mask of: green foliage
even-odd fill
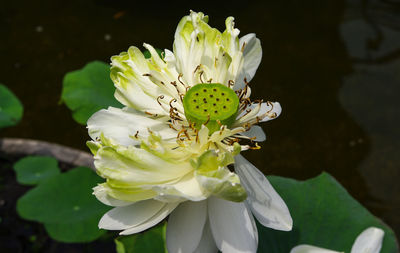
[[[16,125],[20,120],[23,114],[23,106],[17,97],[5,86],[1,84],[0,85],[0,128],[2,128]]]
[[[30,185],[34,185],[39,183],[53,176],[60,174],[60,170],[58,167],[57,160],[51,157],[37,156],[28,156],[21,159],[16,163],[14,165],[14,169],[16,173],[17,181],[21,184]]]
[[[167,224],[163,223],[143,233],[126,236],[122,236],[115,239],[117,253],[130,253],[153,252],[167,252],[165,242],[166,225]]]
[[[113,96],[115,89],[110,77],[110,66],[105,63],[97,61],[89,63],[82,69],[67,73],[64,78],[63,83],[63,88],[61,97],[61,101],[65,102],[68,108],[72,111],[74,120],[81,124],[85,124],[90,116],[97,111],[110,106],[117,107],[121,107],[121,105]]]
[[[96,175],[91,169],[84,167],[78,167],[67,172],[53,176],[50,180],[44,180],[40,181],[39,185],[28,192],[17,201],[17,210],[20,216],[25,219],[44,223],[46,230],[53,239],[64,242],[87,242],[92,241],[100,237],[105,231],[98,229],[98,222],[103,214],[111,208],[99,202],[92,194],[92,188],[100,182],[101,178]]]
[[[272,176],[268,177],[271,183],[289,207],[294,223],[293,230],[289,232],[276,231],[259,225],[259,252],[289,252],[291,248],[300,244],[308,244],[333,250],[349,252],[357,236],[365,229],[371,226],[382,228],[385,232],[381,253],[394,253],[398,252],[398,248],[395,236],[392,230],[375,217],[359,203],[353,198],[347,192],[333,177],[326,173],[322,173],[320,176],[306,181],[296,181],[296,180]]]

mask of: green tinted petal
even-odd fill
[[[223,42],[222,42],[225,49],[229,54],[232,57],[236,52],[240,50],[239,47],[239,41],[238,36],[240,32],[237,28],[234,28],[234,18],[232,17],[228,17],[225,22],[226,26],[226,30],[223,32],[222,37]]]
[[[90,150],[93,155],[96,155],[98,150],[103,146],[98,142],[92,141],[87,141],[86,144],[87,146]]]
[[[95,159],[95,165],[98,172],[101,176],[119,182],[124,182],[130,185],[154,184],[180,178],[191,170],[190,166],[180,165],[170,163],[142,149],[130,146],[132,147],[118,147],[115,149],[111,147],[104,147],[98,150]]]
[[[238,176],[234,173],[230,172],[225,166],[232,163],[233,159],[232,154],[228,153],[221,154],[218,156],[214,151],[210,150],[200,156],[195,164],[196,170],[196,177],[199,182],[203,188],[211,194],[224,199],[237,202],[241,202],[247,198],[246,190],[240,185],[240,180]]]
[[[150,199],[156,196],[157,195],[155,191],[149,190],[145,190],[140,188],[136,188],[126,189],[118,188],[111,186],[108,182],[106,183],[100,184],[96,187],[102,187],[98,189],[100,189],[107,192],[108,195],[118,200],[129,201],[135,202],[141,200]],[[98,198],[102,198],[101,194],[105,194],[97,190],[97,192],[95,189],[94,194],[95,195],[99,194],[100,195]]]
[[[231,172],[225,167],[220,167],[217,171],[209,172],[204,173],[200,171],[196,171],[196,177],[199,182],[202,186],[204,188],[213,195],[224,199],[236,202],[240,202],[246,200],[247,196],[245,189],[241,186],[239,178],[236,174]]]

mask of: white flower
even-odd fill
[[[209,18],[202,13],[192,12],[180,21],[176,30],[173,51],[165,50],[160,57],[152,46],[143,44],[152,57],[147,60],[138,48],[132,47],[126,52],[112,58],[111,76],[116,88],[115,96],[126,108],[110,108],[97,112],[88,121],[89,134],[93,140],[87,143],[95,157],[95,164],[98,174],[107,180],[93,189],[94,193],[101,202],[116,207],[104,215],[99,224],[102,229],[121,230],[123,235],[140,232],[157,224],[171,213],[167,228],[167,244],[169,252],[216,252],[217,248],[223,252],[256,252],[258,240],[257,230],[252,214],[265,226],[280,230],[292,230],[292,220],[286,205],[262,173],[238,153],[248,149],[258,149],[257,141],[265,141],[265,135],[261,128],[255,124],[276,118],[282,110],[278,102],[251,102],[249,84],[261,60],[262,51],[259,39],[252,33],[239,38],[239,30],[234,28],[233,17],[226,18],[226,31],[222,33],[206,24]],[[247,140],[248,144],[239,144],[239,140]],[[234,169],[227,167],[233,163]]]
[[[381,249],[384,235],[384,231],[382,229],[374,227],[369,227],[362,232],[356,239],[351,249],[351,253],[379,253]],[[326,249],[314,246],[308,245],[299,245],[292,249],[290,253],[339,253],[341,252]]]

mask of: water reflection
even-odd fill
[[[397,214],[400,212],[400,186],[398,182],[400,175],[400,134],[398,126],[400,122],[400,102],[398,98],[400,91],[400,28],[399,3],[387,1],[371,1],[363,4],[361,9],[348,9],[348,19],[341,26],[342,35],[347,46],[348,52],[356,64],[353,65],[353,72],[344,78],[344,85],[340,92],[340,99],[343,105],[353,116],[356,121],[364,128],[371,140],[371,148],[367,158],[363,160],[358,169],[366,182],[369,192],[375,199],[366,200],[366,204],[375,211],[399,233],[400,220]],[[354,10],[361,10],[360,15]]]
[[[323,170],[330,172],[357,198],[399,231],[400,227],[397,216],[400,190],[396,183],[399,172],[399,134],[396,127],[399,106],[393,94],[398,94],[399,66],[396,56],[398,42],[398,4],[390,5],[390,1],[352,1],[347,3],[343,0],[305,1],[236,2],[209,6],[201,3],[173,6],[166,11],[164,4],[147,11],[150,6],[139,6],[135,1],[85,1],[71,0],[60,5],[54,1],[46,0],[40,6],[35,2],[5,2],[0,12],[0,28],[4,37],[0,42],[0,81],[6,84],[21,98],[26,110],[23,120],[19,126],[1,131],[0,136],[36,138],[85,149],[86,129],[74,123],[68,110],[63,106],[57,105],[61,91],[62,77],[66,72],[80,68],[86,63],[93,60],[109,61],[109,57],[127,49],[131,45],[139,45],[146,42],[161,48],[171,48],[175,27],[180,17],[187,14],[189,9],[202,10],[210,15],[212,26],[222,29],[227,15],[234,15],[242,35],[254,31],[262,41],[264,56],[261,66],[251,84],[254,98],[262,98],[281,102],[284,112],[278,119],[263,125],[268,137],[261,150],[244,154],[266,173],[305,179],[315,176]]]
[[[263,42],[264,57],[261,69],[253,82],[255,92],[258,96],[280,101],[283,107],[283,115],[277,120],[263,127],[270,139],[263,145],[261,154],[254,152],[249,155],[259,168],[264,168],[264,172],[304,179],[317,175],[323,170],[330,172],[354,195],[361,200],[370,198],[367,188],[357,168],[369,151],[370,141],[364,130],[360,126],[339,103],[338,97],[339,91],[343,84],[343,77],[352,72],[352,63],[338,29],[341,23],[344,10],[344,2],[338,1],[333,2],[325,1],[317,5],[313,3],[296,5],[289,9],[285,4],[268,6],[267,8],[255,8],[260,10],[256,21],[262,27],[260,35]]]

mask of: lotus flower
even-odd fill
[[[173,51],[165,50],[159,55],[151,45],[143,44],[152,56],[147,59],[138,47],[131,47],[120,55],[112,57],[111,77],[116,88],[114,97],[126,107],[120,109],[111,107],[97,112],[88,120],[89,135],[93,139],[87,143],[94,156],[97,173],[107,181],[94,188],[94,194],[102,203],[116,207],[103,216],[99,223],[100,228],[111,230],[122,230],[121,236],[141,232],[159,223],[169,215],[167,230],[167,247],[170,252],[231,252],[256,252],[258,240],[257,230],[253,216],[263,225],[274,229],[287,231],[292,229],[292,220],[287,206],[260,171],[239,153],[249,149],[259,149],[258,142],[265,140],[265,134],[257,124],[276,118],[282,111],[278,102],[251,101],[249,84],[259,66],[262,55],[260,40],[252,33],[239,38],[239,30],[235,28],[232,16],[226,19],[226,30],[222,33],[206,24],[209,18],[202,13],[191,12],[180,21],[176,30]]]

